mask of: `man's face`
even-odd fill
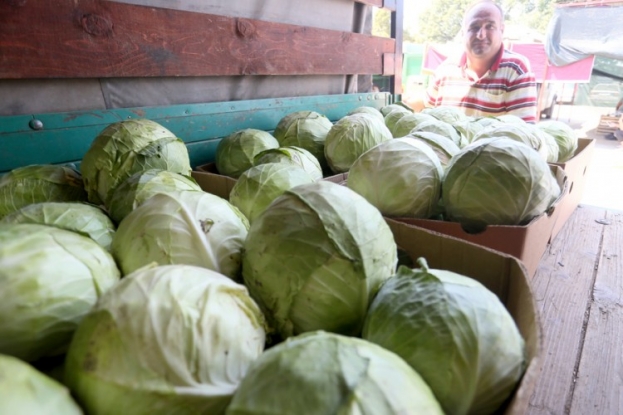
[[[504,28],[500,12],[495,5],[491,4],[483,3],[475,6],[468,12],[464,19],[463,26],[463,32],[467,55],[471,58],[476,59],[489,59],[495,56],[499,50],[502,43],[502,37]]]

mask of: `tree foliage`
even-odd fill
[[[423,41],[427,41],[435,43],[444,43],[452,40],[459,34],[462,22],[464,11],[473,0],[435,0],[430,7],[421,14],[419,19],[418,26],[420,28],[419,33]]]
[[[405,25],[404,40],[419,43],[429,42],[436,43],[445,43],[453,40],[460,32],[464,11],[474,0],[433,0],[427,8],[420,13],[419,18],[411,18],[405,15]],[[520,23],[544,35],[554,10],[555,0],[503,0],[500,5],[504,11],[506,22]],[[390,30],[390,12],[386,10],[375,10],[373,25],[373,34],[377,36],[389,36]]]

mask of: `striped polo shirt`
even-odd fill
[[[529,61],[522,55],[506,50],[502,46],[491,69],[479,79],[471,77],[466,70],[466,57],[464,53],[459,60],[448,58],[436,69],[434,78],[426,91],[427,99],[427,105],[432,107],[445,106],[461,107],[468,116],[493,116],[505,114],[512,114],[532,123],[536,122],[537,96],[535,77],[531,70]]]

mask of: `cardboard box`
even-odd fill
[[[330,181],[334,183],[342,185],[346,185],[346,181],[348,176],[348,172],[344,173],[341,173],[325,177],[322,180]]]
[[[236,184],[237,180],[231,177],[219,174],[214,163],[210,163],[199,166],[192,171],[191,175],[203,190],[207,192],[221,197],[228,200],[232,188]]]
[[[237,179],[219,174],[214,162],[197,166],[192,172],[192,176],[204,191],[217,195],[228,200],[230,191],[237,181]],[[341,173],[325,177],[322,180],[330,181],[338,184],[345,185],[348,173]]]
[[[567,196],[568,184],[565,173],[560,166],[550,166],[562,190],[561,194],[547,212],[535,218],[529,223],[523,226],[511,225],[495,225],[487,226],[484,231],[476,234],[468,233],[464,231],[460,224],[455,222],[427,219],[405,218],[393,218],[399,221],[458,238],[514,256],[522,261],[530,276],[534,275],[551,238],[552,232],[558,218],[559,206],[562,200]]]
[[[578,147],[573,157],[569,160],[563,163],[551,163],[554,165],[561,167],[565,172],[567,176],[568,186],[568,194],[558,205],[558,218],[552,232],[552,239],[554,239],[569,218],[578,206],[583,195],[586,182],[587,172],[591,162],[595,144],[595,139],[583,138],[578,139]]]
[[[516,415],[528,413],[530,398],[533,392],[540,371],[542,343],[542,334],[536,304],[529,283],[530,279],[524,266],[515,257],[458,239],[409,225],[403,222],[385,218],[392,231],[397,245],[407,253],[413,261],[420,257],[425,257],[430,268],[445,269],[471,277],[482,283],[499,297],[513,317],[526,343],[527,359],[527,369],[512,398],[502,413]]]

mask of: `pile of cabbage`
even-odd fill
[[[446,220],[459,223],[468,232],[480,232],[489,225],[524,225],[548,211],[564,190],[553,172],[552,164],[568,161],[577,151],[578,140],[574,130],[562,121],[549,120],[532,125],[513,115],[475,118],[467,116],[457,108],[449,107],[428,108],[416,113],[399,106],[395,106],[384,114],[384,120],[394,139],[378,144],[359,156],[348,171],[347,186],[363,196],[386,216],[397,217]]]
[[[344,153],[333,159],[324,147],[326,165],[333,166],[351,159],[347,186],[311,176],[301,164],[293,163],[291,153],[306,154],[286,145],[264,149],[246,158],[256,160],[240,173],[229,200],[203,191],[192,178],[188,153],[183,142],[161,124],[146,120],[129,120],[109,125],[93,141],[78,170],[62,166],[27,166],[0,178],[0,390],[11,392],[0,401],[0,413],[42,413],[53,407],[64,413],[184,414],[349,413],[392,414],[413,413],[442,414],[495,413],[511,398],[526,367],[525,343],[515,323],[499,298],[473,278],[438,269],[430,269],[423,258],[410,266],[398,265],[398,248],[382,211],[430,216],[447,209],[440,185],[467,146],[458,138],[451,147],[438,140],[432,127],[417,134],[371,140],[365,130],[383,123],[394,111],[410,112],[396,104],[380,110],[354,110],[332,134],[332,146]],[[296,129],[309,133],[305,119],[293,115],[281,130],[290,141]],[[302,135],[296,145],[319,145],[313,134]],[[517,141],[493,138],[478,140],[485,143],[502,141],[511,148]],[[523,144],[527,158],[539,153]],[[426,202],[412,200],[415,194],[426,194]],[[442,162],[441,151],[453,153]],[[378,181],[379,191],[369,190]]]

